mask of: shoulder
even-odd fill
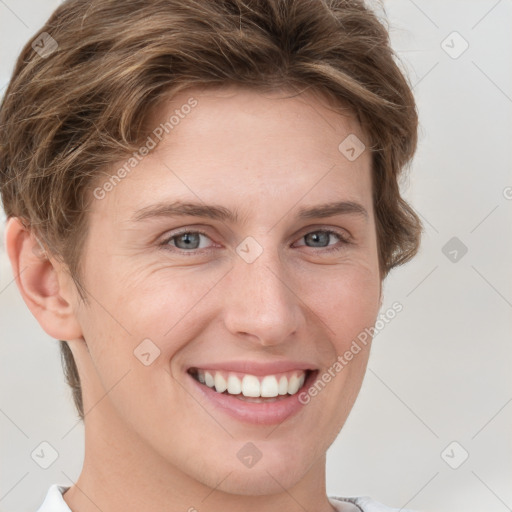
[[[392,508],[382,504],[366,496],[360,497],[344,497],[332,496],[328,499],[337,512],[415,512],[411,510],[402,508]],[[348,508],[347,505],[352,505],[352,508]]]
[[[44,501],[36,512],[72,512],[64,500],[63,494],[69,487],[64,486],[56,484],[53,484],[49,489],[46,496]]]

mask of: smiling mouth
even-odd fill
[[[297,394],[301,389],[308,378],[314,371],[312,370],[297,370],[281,373],[262,376],[233,372],[193,368],[189,368],[188,372],[196,381],[218,393],[232,396],[248,402],[271,402],[284,399]]]

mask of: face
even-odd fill
[[[345,421],[361,386],[369,350],[362,350],[338,372],[332,366],[363,330],[374,324],[380,305],[380,282],[371,183],[371,155],[367,149],[355,160],[347,158],[337,147],[350,135],[365,139],[357,120],[329,110],[317,97],[305,94],[291,98],[282,93],[265,94],[240,89],[181,92],[151,119],[155,128],[179,111],[161,142],[117,181],[96,194],[90,213],[90,228],[83,256],[87,305],[76,299],[74,309],[84,337],[72,343],[83,382],[87,427],[95,425],[94,435],[132,444],[144,460],[156,459],[201,483],[223,491],[244,494],[276,493],[297,484],[323,457]],[[317,391],[307,401],[305,392],[316,384]]]

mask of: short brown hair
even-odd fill
[[[160,101],[186,88],[197,86],[223,86],[229,84],[269,90],[284,88],[320,92],[340,106],[349,105],[357,115],[366,136],[366,146],[372,150],[372,181],[381,279],[394,267],[411,259],[418,250],[422,228],[419,218],[399,193],[399,178],[416,151],[418,118],[414,98],[406,77],[401,73],[390,45],[388,30],[379,17],[360,0],[66,0],[56,10],[38,34],[48,33],[59,47],[47,56],[35,51],[38,36],[34,36],[21,51],[0,109],[0,181],[2,198],[7,217],[20,217],[37,235],[48,250],[66,264],[81,292],[81,249],[87,234],[87,208],[92,198],[91,190],[101,173],[107,173],[110,166],[135,151],[148,136],[147,118]],[[60,341],[64,372],[80,417],[84,417],[79,373],[67,342]]]

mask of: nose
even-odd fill
[[[304,320],[302,305],[300,298],[294,293],[294,285],[292,276],[283,267],[282,263],[277,255],[265,250],[261,256],[250,264],[236,256],[233,270],[229,274],[225,283],[224,322],[227,329],[236,337],[241,337],[263,346],[273,346],[287,341],[297,332]]]

